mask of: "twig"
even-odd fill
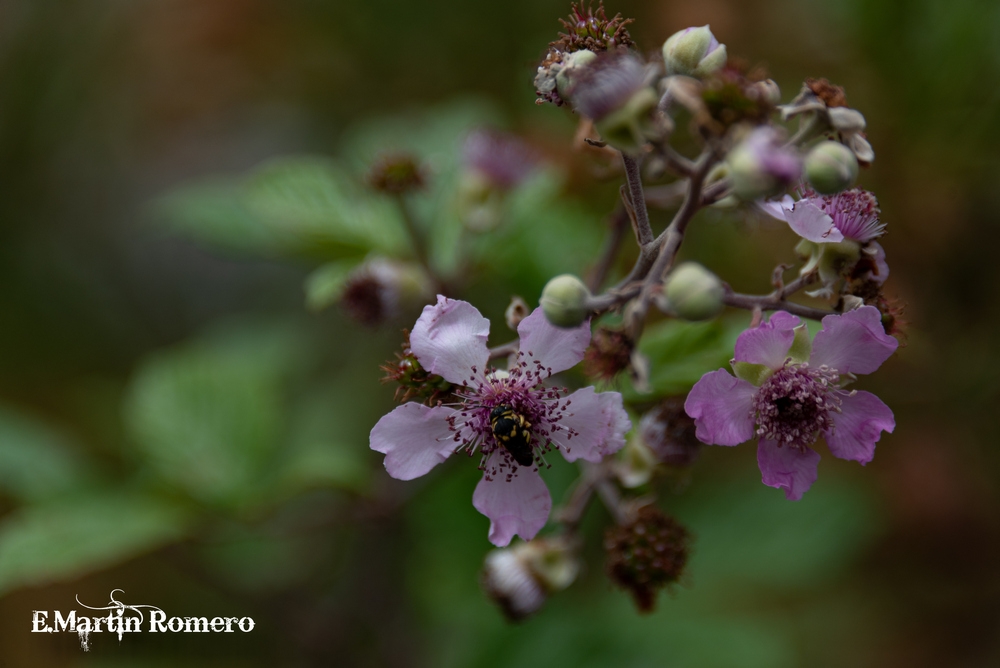
[[[642,186],[640,169],[637,161],[626,153],[621,153],[631,202],[634,211],[639,245],[643,246],[653,240],[653,234],[650,227],[647,208]]]

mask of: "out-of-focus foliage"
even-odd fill
[[[587,569],[579,582],[525,624],[508,626],[478,588],[487,522],[469,503],[479,474],[472,461],[448,462],[425,481],[396,486],[367,447],[368,429],[393,405],[376,368],[398,349],[404,318],[373,332],[348,323],[335,305],[348,273],[373,253],[412,259],[398,207],[363,185],[372,160],[388,151],[411,151],[428,165],[428,187],[410,198],[417,218],[430,231],[432,261],[444,277],[467,266],[474,279],[465,296],[493,320],[491,345],[507,341],[501,313],[514,292],[533,304],[547,278],[562,272],[583,273],[598,251],[619,187],[571,165],[572,122],[559,110],[533,106],[530,77],[568,2],[515,0],[514,4],[175,0],[155,3],[0,3],[0,645],[0,664],[16,666],[117,665],[603,666],[995,665],[1000,541],[995,406],[1000,398],[996,269],[1000,117],[1000,6],[990,1],[623,3],[607,8],[637,18],[633,33],[646,50],[684,26],[709,24],[731,51],[768,64],[788,100],[805,76],[825,76],[846,87],[851,105],[864,111],[879,161],[860,180],[878,194],[889,228],[890,284],[908,301],[909,346],[868,384],[896,411],[898,427],[865,470],[824,457],[820,482],[796,505],[759,484],[752,447],[709,449],[664,504],[696,535],[688,581],[643,618],[601,573],[600,531],[607,519],[595,509],[585,519]],[[85,656],[75,639],[28,633],[31,610],[102,599],[114,587],[180,615],[251,614],[259,625],[240,645],[215,638],[98,637]],[[520,131],[551,158],[540,172],[505,198],[501,226],[467,237],[456,205],[462,137],[482,126]],[[710,211],[694,221],[684,250],[743,292],[765,292],[773,265],[795,260],[790,232]],[[653,326],[639,349],[656,363],[649,395],[621,387],[637,404],[687,389],[702,371],[727,365],[739,320]],[[565,497],[576,470],[560,462],[544,473],[557,503]],[[670,212],[653,212],[654,229],[663,229]]]

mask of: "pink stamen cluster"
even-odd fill
[[[834,431],[834,423],[831,413],[840,412],[841,401],[837,393],[839,374],[825,367],[810,368],[808,364],[786,364],[766,380],[754,396],[752,402],[752,413],[756,415],[757,428],[755,433],[763,439],[772,440],[782,445],[803,447],[812,444],[820,431]]]
[[[491,410],[498,405],[508,405],[531,424],[532,448],[537,461],[548,466],[543,455],[561,446],[552,442],[552,435],[557,432],[565,432],[567,442],[579,433],[559,422],[568,415],[571,399],[563,399],[568,392],[568,388],[544,386],[543,380],[551,375],[554,370],[546,367],[529,352],[518,351],[516,363],[505,374],[490,366],[480,376],[477,368],[473,366],[470,378],[471,387],[455,393],[461,401],[456,407],[458,411],[448,418],[449,428],[457,445],[456,451],[466,450],[471,457],[478,448],[481,454],[480,468],[488,481],[502,474],[510,481],[519,467],[510,454],[494,437],[490,419]],[[494,459],[491,468],[485,465],[494,451],[499,451],[504,456]],[[570,451],[569,446],[563,446],[564,454]]]

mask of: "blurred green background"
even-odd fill
[[[403,666],[1000,666],[1000,457],[995,421],[1000,391],[1000,274],[995,270],[1000,233],[1000,4],[987,0],[622,2],[607,8],[636,18],[632,35],[650,53],[675,29],[707,23],[732,54],[766,64],[788,101],[806,76],[824,76],[846,87],[850,105],[864,112],[878,159],[861,181],[878,195],[888,227],[889,290],[907,302],[908,346],[863,384],[894,409],[898,425],[866,468],[824,456],[819,481],[799,504],[760,484],[752,447],[706,450],[687,481],[661,500],[697,537],[685,582],[645,618],[604,578],[600,542],[605,511],[594,507],[587,516],[587,566],[578,583],[525,623],[509,626],[478,588],[488,522],[469,503],[478,472],[463,459],[409,484],[390,480],[366,442],[369,429],[393,404],[376,367],[391,356],[413,314],[374,331],[353,323],[336,307],[308,310],[302,283],[323,261],[356,262],[362,249],[403,244],[390,231],[372,241],[365,229],[324,228],[331,217],[382,222],[396,215],[359,185],[372,157],[383,149],[410,148],[434,163],[437,181],[420,212],[447,230],[437,197],[454,181],[460,136],[472,126],[506,127],[530,137],[548,155],[549,169],[510,197],[507,225],[486,243],[498,253],[461,292],[493,320],[493,344],[508,340],[501,314],[513,292],[533,303],[549,275],[584,271],[599,249],[605,219],[617,200],[617,182],[597,182],[570,144],[575,125],[563,110],[533,105],[533,69],[570,8],[560,0],[506,3],[277,0],[96,0],[74,3],[0,0],[0,666],[260,665]],[[31,634],[31,611],[103,605],[115,587],[125,602],[156,605],[174,616],[252,616],[258,625],[251,634],[94,635],[87,654],[72,634]],[[743,291],[766,291],[771,266],[791,259],[792,235],[768,227],[753,235],[732,217],[707,211],[694,222],[686,249]],[[558,462],[546,476],[557,502],[573,478],[573,467]],[[703,336],[709,358],[726,358],[724,329]],[[683,351],[656,349],[662,364],[678,363]]]

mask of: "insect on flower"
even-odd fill
[[[483,477],[473,494],[473,505],[491,520],[489,539],[498,546],[506,546],[515,534],[530,541],[545,524],[552,506],[550,494],[538,471],[548,452],[557,451],[569,462],[581,459],[596,463],[622,448],[630,423],[618,392],[597,393],[591,386],[573,392],[546,384],[549,377],[582,361],[591,336],[589,321],[569,329],[552,326],[539,308],[518,323],[519,349],[505,371],[489,366],[490,353],[486,345],[490,323],[471,304],[439,296],[437,304],[425,307],[410,336],[411,349],[423,369],[455,385],[453,402],[430,407],[412,402],[401,405],[380,420],[371,431],[370,448],[386,455],[384,462],[389,475],[406,481],[423,475],[454,453],[463,452],[478,458]]]

